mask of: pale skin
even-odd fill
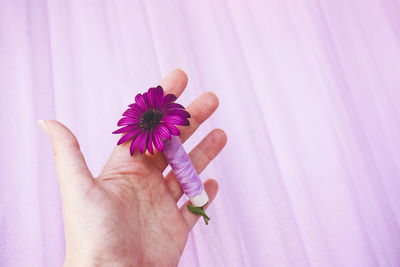
[[[59,122],[51,120],[38,122],[43,130],[51,139],[60,186],[66,242],[66,253],[64,266],[176,266],[184,249],[189,233],[199,219],[199,215],[194,215],[187,210],[186,204],[179,208],[176,203],[182,196],[183,192],[173,173],[169,173],[164,177],[163,172],[167,166],[164,156],[159,152],[154,155],[136,153],[130,157],[129,148],[130,142],[115,147],[98,177],[94,178],[87,166],[76,139],[72,132]],[[221,129],[215,129],[208,134],[189,154],[194,165],[199,173],[210,163],[226,144],[226,135]],[[186,108],[192,116],[190,126],[180,128],[182,142],[186,141],[196,130],[218,107],[218,98],[212,93],[203,93]],[[176,69],[169,73],[160,83],[166,92],[179,96],[187,85],[187,76],[182,70]],[[203,184],[210,199],[208,206],[216,196],[219,187],[215,180],[209,179]]]

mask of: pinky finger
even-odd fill
[[[190,230],[191,230],[201,216],[192,213],[187,209],[187,205],[191,203],[188,200],[180,209],[186,223],[189,229]],[[209,197],[209,201],[206,206],[204,206],[205,211],[206,210],[215,197],[218,191],[218,184],[215,180],[211,179],[209,179],[204,183],[204,187],[206,192]]]

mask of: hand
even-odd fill
[[[128,143],[116,147],[98,177],[94,179],[86,164],[78,143],[71,131],[57,121],[40,121],[41,127],[50,138],[52,143],[61,192],[66,244],[65,266],[177,266],[189,233],[200,217],[187,211],[186,204],[180,208],[176,205],[183,193],[179,183],[172,172],[163,177],[167,163],[161,152],[153,155],[136,153],[131,158]],[[222,130],[216,129],[208,134],[189,154],[196,169],[200,173],[220,151],[226,143],[226,135]],[[214,112],[218,105],[218,98],[213,93],[204,93],[193,102],[187,109],[192,116],[190,126],[180,128],[182,142],[188,139],[198,126]],[[166,92],[174,94],[178,97],[186,87],[187,77],[183,71],[177,69],[168,74],[160,84]],[[204,185],[211,202],[218,191],[218,186],[215,180],[207,180]]]

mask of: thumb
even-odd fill
[[[65,126],[59,122],[54,120],[39,120],[38,122],[43,131],[48,135],[51,140],[56,167],[61,189],[61,191],[68,190],[82,190],[87,191],[93,182],[92,176],[87,166],[83,155],[80,150],[79,144],[73,133]]]

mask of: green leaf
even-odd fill
[[[208,217],[203,208],[204,207],[196,207],[192,205],[188,204],[187,207],[190,212],[194,214],[201,215],[203,218],[206,224],[207,226],[208,224],[209,219],[210,221],[210,217]]]

